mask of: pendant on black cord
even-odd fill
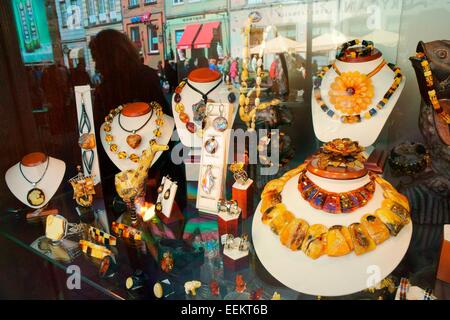
[[[206,103],[202,100],[192,105],[193,115],[193,119],[196,123],[200,124],[204,119],[206,116]]]
[[[128,135],[126,140],[128,145],[132,148],[135,149],[139,146],[142,140],[142,137],[138,134],[135,133]]]
[[[27,200],[30,205],[34,206],[38,206],[42,205],[45,201],[45,196],[44,192],[40,189],[35,187],[30,190],[29,191],[27,195]]]

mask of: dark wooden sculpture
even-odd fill
[[[420,59],[412,56],[410,59],[416,73],[422,99],[419,117],[419,127],[431,156],[431,167],[419,176],[415,177],[410,185],[404,186],[403,191],[408,197],[416,216],[412,218],[418,223],[439,224],[450,222],[450,140],[449,125],[435,111],[430,102],[426,81]],[[426,56],[432,70],[434,87],[441,107],[450,114],[450,40],[441,40],[427,43],[419,42],[417,48],[417,52],[423,52]]]

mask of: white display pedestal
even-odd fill
[[[391,273],[401,261],[407,250],[412,236],[412,222],[405,226],[396,237],[391,237],[383,243],[377,246],[375,250],[357,257],[354,252],[342,257],[329,257],[325,255],[315,260],[308,257],[301,251],[292,251],[280,243],[279,237],[272,232],[269,227],[261,222],[260,203],[256,209],[252,225],[252,234],[253,244],[258,257],[262,264],[272,276],[291,289],[307,294],[325,296],[339,296],[355,293],[374,286]],[[331,214],[312,208],[309,203],[304,200],[297,189],[298,174],[287,182],[281,194],[284,205],[297,217],[306,220],[310,225],[319,223],[329,227],[336,225],[343,225],[347,226],[355,222],[359,222],[363,214],[372,213],[381,206],[383,195],[382,188],[377,184],[373,198],[367,205],[349,214]],[[308,174],[311,180],[325,190],[334,190],[338,192],[353,190],[369,181],[368,177],[353,180],[341,181],[324,179]]]

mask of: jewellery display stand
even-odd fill
[[[226,212],[219,212],[218,215],[218,228],[219,236],[221,236],[225,234],[231,234],[235,237],[239,236],[238,235],[238,230],[239,218],[241,214],[230,214]]]
[[[365,147],[371,145],[375,142],[394,107],[405,85],[406,78],[404,76],[399,86],[388,101],[382,110],[377,110],[377,114],[373,117],[369,119],[364,119],[358,123],[347,124],[329,117],[319,106],[313,93],[311,102],[313,123],[315,134],[318,139],[323,142],[327,142],[339,137],[346,137],[358,142]],[[367,108],[373,107],[377,101],[381,100],[393,82],[394,77],[394,73],[386,64],[380,71],[371,78],[375,90],[371,105]],[[383,56],[376,59],[365,62],[345,62],[336,60],[336,65],[341,72],[358,71],[363,74],[367,74],[376,68],[383,60]],[[332,106],[328,93],[331,85],[337,76],[337,74],[332,67],[323,78],[321,86],[321,92],[322,98],[327,106]]]
[[[99,183],[101,178],[100,173],[100,168],[98,158],[97,144],[95,141],[95,134],[94,130],[95,126],[94,122],[92,101],[91,94],[91,88],[88,84],[84,86],[74,86],[77,111],[78,125],[80,136],[85,133],[92,134],[95,143],[93,148],[89,150],[82,149],[82,160],[84,156],[83,153],[84,153],[89,157],[89,151],[93,151],[92,152],[93,161],[91,165],[91,169],[87,168],[87,163],[84,161],[82,161],[83,165],[83,171],[85,176],[93,175],[95,185]]]
[[[219,199],[224,198],[225,183],[229,143],[231,132],[230,128],[232,123],[233,108],[233,104],[211,103],[207,103],[208,112],[206,121],[207,125],[204,132],[203,138],[201,158],[200,172],[197,193],[197,198],[196,207],[200,210],[207,213],[217,214],[217,203]],[[219,131],[214,128],[214,120],[220,117],[225,118],[228,124],[227,128],[223,131]],[[212,154],[207,151],[205,146],[211,139],[215,140],[217,146]],[[207,184],[211,183],[210,192],[206,192],[203,187],[205,183]],[[208,174],[213,179],[206,179]],[[208,173],[209,168],[210,172]]]
[[[45,193],[45,200],[40,206],[32,206],[27,200],[28,192],[34,187],[25,179],[20,170],[19,166],[20,162],[8,169],[5,175],[5,180],[8,187],[15,197],[30,208],[38,209],[39,208],[45,207],[57,191],[64,177],[66,166],[64,162],[55,158],[47,156],[41,153],[32,153],[27,155],[22,159],[23,165],[21,166],[24,175],[31,181],[38,181],[42,176],[42,180],[35,186]],[[31,161],[28,163],[25,159],[35,158],[35,155],[48,160],[44,161],[36,162]],[[49,161],[47,170],[45,171],[47,165],[47,161]]]
[[[248,179],[244,185],[236,181],[232,186],[232,199],[237,201],[239,207],[242,211],[242,219],[246,219],[253,214],[253,207],[252,203],[253,195],[253,179]]]
[[[182,144],[186,147],[190,148],[188,158],[184,160],[186,173],[186,177],[187,181],[196,181],[199,175],[200,158],[202,145],[202,137],[195,133],[188,131],[186,124],[181,121],[176,108],[175,94],[172,99],[172,108],[178,135]],[[189,74],[188,79],[192,86],[205,93],[215,87],[221,80],[221,74],[217,72],[213,71],[208,68],[199,68]],[[182,103],[184,106],[184,112],[188,115],[190,120],[194,118],[194,112],[191,106],[202,100],[202,96],[186,84],[180,93]],[[233,91],[223,82],[208,95],[208,100],[226,105],[228,105],[228,94],[231,92],[237,93]],[[233,115],[228,127],[232,127],[238,109],[233,107]]]
[[[172,210],[172,208],[174,204],[175,197],[178,187],[176,181],[169,180],[167,177],[163,177],[161,184],[163,187],[162,192],[158,194],[157,200],[155,201],[161,203],[162,207],[161,214],[165,216],[168,220],[171,216]],[[167,191],[169,195],[168,199],[165,199],[165,195]]]
[[[312,260],[301,251],[292,251],[281,244],[278,236],[273,233],[261,220],[260,203],[256,209],[252,224],[252,237],[254,247],[259,259],[265,268],[278,280],[289,288],[306,294],[326,296],[339,296],[354,293],[375,285],[390,274],[398,265],[407,251],[412,235],[412,223],[407,224],[396,237],[392,237],[370,252],[357,257],[354,252],[345,256],[337,257],[322,256],[316,260]],[[376,184],[376,189],[372,199],[363,207],[356,210],[349,214],[330,214],[314,208],[302,198],[297,188],[298,174],[287,182],[281,194],[284,204],[296,217],[306,220],[311,225],[319,223],[329,227],[336,225],[348,225],[359,221],[364,214],[371,213],[380,208],[383,197],[383,191],[379,184]],[[307,173],[308,178],[321,188],[339,193],[357,189],[370,181],[367,175],[359,179],[347,180],[333,180],[323,178]]]
[[[122,129],[118,122],[118,116],[114,117],[112,122],[110,134],[114,137],[114,143],[117,144],[119,150],[125,151],[129,154],[133,153],[140,156],[144,150],[148,147],[150,141],[154,136],[153,132],[157,127],[155,123],[156,116],[154,113],[152,117],[144,127],[137,132],[142,138],[141,144],[134,149],[127,144],[127,137],[131,134]],[[105,140],[106,133],[104,130],[105,123],[101,125],[100,134],[102,145],[107,155],[120,171],[135,169],[137,168],[138,164],[128,159],[119,159],[118,155],[110,150],[109,144]],[[165,115],[163,116],[164,124],[160,128],[161,132],[161,136],[156,138],[157,143],[163,145],[169,144],[174,128],[174,122],[172,117]],[[128,129],[138,128],[144,124],[150,115],[147,112],[146,114],[135,116],[126,116],[122,114],[121,121],[123,127]],[[156,162],[162,153],[163,152],[157,152],[153,158],[152,165]],[[122,109],[125,110],[126,106]]]

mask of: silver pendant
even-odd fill
[[[222,105],[221,104],[219,111],[220,109],[220,116],[216,117],[213,121],[213,125],[214,129],[220,132],[221,132],[225,131],[228,127],[228,122],[226,118],[224,117],[223,116],[223,111],[224,106]]]
[[[212,169],[212,165],[208,165],[206,169],[202,178],[202,189],[206,194],[210,194],[215,184],[215,179],[217,179],[213,176]]]
[[[206,151],[210,154],[214,154],[217,151],[218,147],[219,146],[217,141],[214,136],[212,137],[206,141],[204,146]]]

